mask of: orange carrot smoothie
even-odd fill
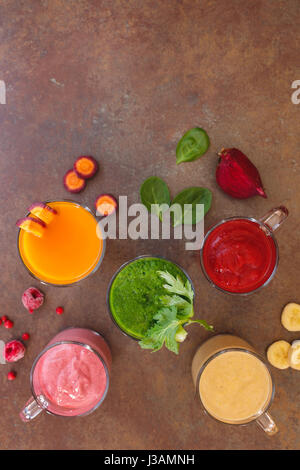
[[[102,257],[104,253],[104,240],[98,237],[96,233],[97,221],[90,211],[74,202],[64,201],[54,201],[47,204],[56,210],[57,214],[45,230],[43,236],[39,238],[32,234],[21,229],[19,232],[18,245],[20,255],[23,262],[33,276],[44,282],[57,285],[65,285],[72,284],[87,277],[91,273],[98,268]]]

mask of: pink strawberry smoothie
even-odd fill
[[[39,360],[34,370],[33,383],[34,389],[43,395],[48,402],[48,410],[60,415],[71,416],[83,414],[93,409],[100,401],[107,389],[107,373],[105,367],[97,354],[82,345],[70,343],[66,343],[56,345],[47,350]]]

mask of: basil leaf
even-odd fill
[[[173,204],[179,204],[181,207],[181,211],[176,211],[171,213],[173,221],[173,226],[176,226],[180,224],[197,224],[206,214],[209,210],[211,206],[212,197],[212,193],[209,189],[200,187],[190,187],[182,191],[173,199],[171,209]],[[200,214],[197,214],[196,207],[197,204],[204,204],[204,213]],[[184,207],[185,203],[191,205],[190,209]]]
[[[178,144],[176,150],[176,163],[179,164],[183,162],[188,162],[193,161],[197,159],[203,155],[207,150],[210,144],[209,138],[205,130],[201,128],[196,127],[186,132],[181,139]]]
[[[170,205],[170,195],[168,187],[166,183],[162,179],[158,177],[152,176],[145,180],[141,186],[140,190],[140,194],[141,200],[151,214],[151,205],[156,204],[160,205],[165,204]],[[156,212],[160,219],[162,218],[162,213],[161,209]]]

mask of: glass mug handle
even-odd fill
[[[25,422],[29,422],[35,418],[46,408],[48,404],[44,397],[42,396],[39,397],[39,398],[45,407],[43,407],[37,402],[33,396],[27,401],[27,402],[25,406],[22,410],[19,415],[22,421]]]
[[[270,210],[270,211],[266,213],[263,217],[258,220],[263,223],[273,232],[278,229],[278,228],[288,216],[288,210],[287,208],[283,206],[279,206]]]
[[[268,413],[264,413],[256,419],[256,422],[270,437],[278,432],[278,428],[272,417]]]

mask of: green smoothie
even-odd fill
[[[109,305],[111,313],[115,321],[124,332],[136,339],[142,339],[149,328],[154,324],[153,317],[161,307],[160,296],[165,295],[166,291],[163,287],[165,281],[158,275],[157,271],[167,271],[174,276],[178,276],[185,282],[187,278],[183,271],[177,266],[171,262],[160,258],[148,257],[144,257],[133,261],[126,265],[116,276],[112,283],[109,294]]]

